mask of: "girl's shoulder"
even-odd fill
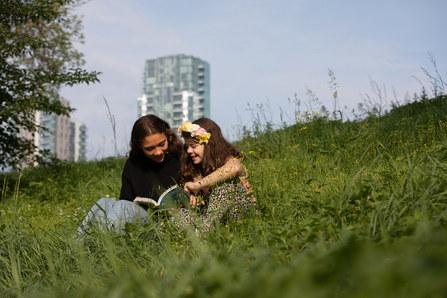
[[[230,156],[228,156],[225,161],[224,165],[229,165],[237,168],[238,176],[242,178],[244,178],[248,177],[248,172],[246,168],[241,161],[241,159],[236,157]]]
[[[248,177],[248,171],[244,164],[241,163],[241,169],[242,167],[241,174],[238,176],[242,179],[240,180],[246,180]]]
[[[246,167],[239,158],[234,158],[234,163],[238,165],[239,169],[239,173],[238,175],[240,180],[243,181],[247,181],[248,177],[248,171]]]

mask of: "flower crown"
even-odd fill
[[[182,131],[190,133],[191,137],[197,139],[199,142],[199,144],[205,143],[207,144],[209,139],[210,139],[211,134],[207,133],[205,129],[196,124],[192,124],[191,122],[185,121],[178,129],[178,131],[181,135]]]

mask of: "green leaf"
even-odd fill
[[[416,209],[414,212],[414,215],[413,215],[416,220],[420,220],[422,217],[422,212],[420,210]]]

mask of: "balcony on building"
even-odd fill
[[[173,106],[173,110],[174,112],[181,111],[182,111],[183,107],[184,106],[180,103],[181,104],[174,104]]]
[[[181,93],[179,94],[173,94],[173,99],[174,103],[177,102],[182,102],[182,99],[183,97]]]

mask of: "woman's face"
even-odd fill
[[[144,138],[141,143],[141,148],[146,156],[153,161],[159,163],[163,162],[165,157],[168,152],[168,143],[166,135],[162,133],[156,133],[158,134],[153,134]]]

